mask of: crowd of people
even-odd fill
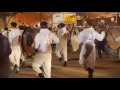
[[[34,43],[33,47],[35,48],[34,59],[32,64],[32,68],[37,74],[40,78],[51,78],[51,74],[52,50],[51,44],[53,43],[56,44],[56,48],[55,52],[57,57],[60,62],[63,61],[65,61],[64,62],[63,66],[66,67],[67,65],[68,58],[67,57],[67,44],[69,40],[70,36],[70,33],[66,27],[67,26],[63,23],[60,23],[57,28],[57,33],[49,27],[47,22],[41,22],[39,28],[37,24],[36,26],[36,30],[39,30],[39,33],[35,36]],[[108,51],[106,49],[107,41],[106,39],[105,26],[103,22],[103,21],[94,28],[92,25],[92,21],[91,21],[88,19],[86,19],[83,23],[84,30],[80,30],[80,32],[78,36],[75,35],[74,37],[77,42],[82,45],[82,50],[81,48],[79,59],[79,63],[88,73],[88,78],[93,78],[93,75],[96,57],[96,49],[97,47],[99,59],[100,58],[102,58],[102,54],[101,51],[105,52],[107,57],[109,57]],[[8,33],[8,27],[7,29],[6,27],[4,31],[0,33],[0,42],[1,40],[0,47],[0,78],[4,77],[7,78],[8,78],[11,72],[11,68],[10,70],[11,65],[11,63],[14,68],[14,70],[17,74],[18,73],[21,65],[21,63],[25,62],[25,57],[22,51],[21,45],[22,35],[24,31],[26,26],[23,25],[19,26],[19,30],[17,27],[17,23],[16,22],[12,22],[10,31]]]

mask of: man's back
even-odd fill
[[[9,33],[9,38],[10,44],[14,46],[15,45],[19,45],[20,43],[20,38],[21,34],[19,30],[20,29],[12,29]]]
[[[56,35],[47,29],[42,29],[41,28],[40,33],[37,34],[35,38],[35,48],[38,49],[39,47],[40,52],[42,50],[43,51],[47,51],[45,49],[47,48],[46,45],[47,44],[49,46],[53,43],[51,42],[54,41],[56,43],[60,42],[59,41],[59,39],[55,36]],[[51,47],[48,48],[50,48],[51,50]]]
[[[82,43],[86,42],[86,41],[88,38],[89,34],[92,34],[93,36],[93,43],[95,40],[96,39],[100,41],[102,41],[105,36],[105,32],[103,32],[100,34],[93,29],[95,28],[89,28],[85,29],[81,32],[80,33],[78,36],[78,41],[77,39],[78,43]]]

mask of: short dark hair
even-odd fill
[[[8,30],[7,26],[6,28],[5,26],[5,30]]]
[[[11,25],[11,26],[16,27],[17,25],[17,23],[16,22],[12,22]]]
[[[93,24],[92,20],[88,19],[86,19],[86,21],[89,26],[93,26]]]
[[[65,25],[64,23],[60,23],[60,27],[62,28],[66,26]]]
[[[24,30],[25,27],[22,25],[20,25],[19,28],[20,30]]]
[[[59,23],[57,26],[59,28],[61,28]]]
[[[40,24],[41,28],[48,28],[48,25],[47,27],[48,23],[46,22],[41,22]]]

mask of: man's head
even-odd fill
[[[24,30],[25,27],[22,25],[20,25],[19,28],[19,30]]]
[[[37,27],[38,27],[38,25],[34,25]]]
[[[83,24],[84,28],[90,28],[88,27],[93,26],[93,22],[89,19],[85,19],[87,20],[83,21]]]
[[[5,26],[5,30],[8,30],[7,26],[6,28]]]
[[[60,23],[60,27],[63,28],[65,27],[65,24],[64,23]]]
[[[86,19],[86,21],[87,25],[92,26],[93,26],[93,24],[92,20],[88,19]]]
[[[16,28],[17,24],[16,22],[12,22],[11,25],[12,28]]]
[[[48,22],[42,22],[41,21],[40,26],[42,29],[48,28],[47,23]]]
[[[106,21],[102,20],[101,19],[100,24],[105,24],[105,22]]]
[[[111,18],[111,22],[114,22],[116,20],[113,18]]]
[[[57,27],[57,28],[61,28],[59,23]]]

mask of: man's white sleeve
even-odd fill
[[[35,38],[35,49],[38,49],[40,44],[38,33]]]
[[[12,38],[11,31],[8,35],[8,40],[9,38],[10,45],[12,45]]]
[[[76,40],[79,44],[82,43],[83,39],[83,32],[80,32],[77,38],[76,39]]]
[[[59,39],[56,34],[53,33],[51,34],[53,42],[57,44],[59,43]]]

